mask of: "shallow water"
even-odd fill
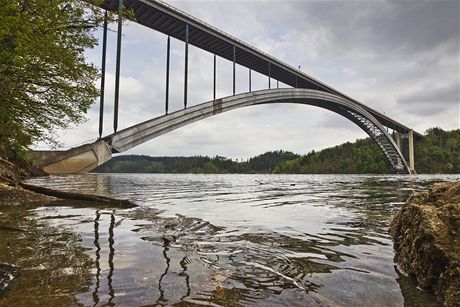
[[[240,305],[353,306],[438,306],[432,294],[418,290],[411,279],[399,272],[393,262],[392,242],[387,230],[391,219],[412,192],[426,189],[434,181],[460,180],[460,176],[361,176],[339,175],[173,175],[135,174],[89,174],[32,179],[29,183],[70,191],[86,192],[131,199],[140,205],[135,209],[122,209],[72,201],[61,201],[53,203],[0,204],[0,262],[17,265],[19,272],[6,291],[0,292],[0,305],[156,305],[192,305],[196,304],[236,306]]]

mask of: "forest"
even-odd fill
[[[312,151],[305,155],[300,155],[287,151],[280,150],[267,152],[244,161],[237,161],[221,156],[210,157],[204,156],[182,157],[153,157],[141,155],[128,155],[115,157],[105,164],[97,168],[94,172],[104,173],[193,173],[216,174],[235,173],[256,174],[330,174],[385,174],[394,172],[382,152],[369,137],[318,151]],[[417,173],[426,174],[441,173],[445,174],[460,173],[460,130],[445,131],[439,128],[429,128],[422,139],[415,142],[415,164]]]

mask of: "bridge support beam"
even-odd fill
[[[117,40],[116,63],[115,88],[114,109],[114,119],[113,126],[114,132],[117,132],[118,122],[118,117],[119,95],[120,72],[121,53],[121,49],[122,29],[122,16],[123,4],[123,0],[118,0],[118,27]]]
[[[252,92],[252,85],[251,82],[252,84],[251,75],[251,69],[249,69],[249,92]]]
[[[184,108],[187,108],[187,95],[188,77],[188,51],[189,31],[189,25],[190,24],[186,23],[185,30],[185,61],[184,80]]]
[[[170,36],[168,36],[167,41],[167,54],[166,73],[166,84],[165,103],[165,113],[168,114],[169,102],[169,81],[170,63]]]
[[[233,95],[235,95],[236,91],[236,48],[237,47],[233,46]]]
[[[414,145],[414,138],[413,131],[411,128],[408,133],[408,142],[409,166],[411,174],[415,174],[416,173],[415,168],[415,164]]]
[[[214,54],[214,62],[213,79],[213,100],[216,100],[216,54]]]
[[[401,136],[399,132],[395,131],[394,130],[394,134],[395,142],[400,151],[402,151],[401,140]]]
[[[271,64],[269,61],[268,66],[268,88],[271,89]]]
[[[401,140],[401,134],[399,132],[395,131],[394,130],[392,136],[395,142],[397,147],[401,153],[403,152]],[[402,164],[402,161],[399,157],[398,159],[398,163],[401,164]]]
[[[107,47],[106,49],[107,41],[107,21],[108,15],[107,11],[105,11],[104,18],[103,32],[102,53],[102,57],[101,78],[100,108],[99,111],[99,138],[101,138],[102,137],[103,129],[104,101],[105,89],[105,82],[106,60],[106,53]]]

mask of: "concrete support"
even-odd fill
[[[249,69],[249,92],[252,92],[252,85],[251,82],[252,84],[251,75],[251,69]]]
[[[168,36],[167,41],[167,56],[166,75],[166,85],[165,104],[165,113],[168,114],[169,102],[169,81],[170,63],[170,36]]]
[[[237,47],[233,46],[233,95],[235,95],[236,91],[236,48]]]
[[[395,131],[394,134],[395,141],[397,146],[400,151],[402,151],[401,140],[401,136],[399,132]]]
[[[112,151],[108,144],[102,140],[98,140],[97,142],[80,146],[66,151],[45,151],[33,152],[34,157],[33,160],[33,164],[37,167],[41,168],[49,174],[64,174],[87,173],[100,165],[111,159]]]
[[[118,26],[117,39],[116,62],[115,84],[114,103],[114,119],[113,126],[114,132],[117,132],[118,124],[118,118],[119,96],[120,74],[121,49],[122,31],[122,16],[123,4],[123,0],[118,0]]]
[[[103,33],[102,52],[102,56],[101,79],[101,91],[100,98],[99,121],[99,138],[103,137],[102,136],[103,130],[103,125],[104,105],[105,83],[106,60],[107,47],[107,32],[108,28],[107,21],[108,15],[107,11],[105,11],[104,18]]]
[[[271,64],[269,61],[268,66],[268,88],[271,89]]]
[[[408,133],[408,138],[409,156],[409,166],[411,174],[415,174],[415,165],[414,146],[414,140],[413,131],[411,128]]]
[[[213,100],[216,100],[216,54],[214,54],[214,62],[213,79]]]
[[[190,24],[186,23],[185,30],[185,61],[184,80],[184,109],[187,108],[187,99],[188,79],[188,53],[189,33],[189,25]]]
[[[401,139],[401,134],[399,132],[395,131],[393,131],[393,138],[395,142],[397,147],[401,153],[403,152],[402,148]],[[402,164],[402,160],[398,157],[398,164]]]

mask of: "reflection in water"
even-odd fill
[[[109,295],[110,298],[107,304],[111,306],[114,305],[113,301],[115,296],[114,295],[114,290],[112,284],[113,280],[112,279],[114,272],[114,257],[115,253],[114,244],[114,232],[115,218],[114,211],[113,211],[110,216],[109,236],[108,240],[109,244],[109,255],[108,260],[109,268],[109,272],[107,276],[108,285],[109,291]]]
[[[91,270],[93,263],[85,248],[81,244],[81,236],[77,233],[72,231],[63,223],[57,210],[52,207],[37,207],[42,204],[7,204],[0,201],[0,225],[9,226],[5,229],[0,229],[0,262],[5,262],[13,264],[19,269],[19,275],[12,282],[6,291],[0,295],[0,306],[71,306],[76,304],[75,294],[89,291],[92,277]]]
[[[96,277],[96,283],[95,288],[93,294],[94,306],[95,306],[99,303],[100,299],[99,300],[98,292],[100,284],[100,276],[101,272],[100,263],[100,254],[101,248],[99,244],[99,220],[101,215],[97,209],[96,212],[96,217],[94,220],[94,245],[96,248],[95,255],[96,253],[96,274],[95,279]]]
[[[211,176],[189,175],[131,175],[122,174],[41,178],[35,182],[68,190],[80,189],[94,191],[93,185],[112,196],[127,197],[135,200],[142,206],[127,210],[114,210],[110,208],[83,208],[64,202],[59,205],[23,213],[22,219],[36,221],[34,228],[46,223],[76,237],[74,245],[94,258],[92,285],[77,289],[77,282],[69,293],[75,294],[77,302],[84,305],[147,305],[151,304],[286,305],[408,306],[437,304],[431,295],[417,290],[412,282],[394,269],[392,243],[387,231],[390,220],[412,191],[423,189],[437,178],[420,176],[252,176],[227,175]],[[56,244],[55,253],[63,248]],[[115,227],[117,231],[115,258]]]
[[[158,287],[160,294],[159,299],[158,297],[157,303],[162,305],[168,302],[165,300],[165,296],[164,291],[162,288],[162,282],[164,277],[168,274],[171,259],[167,256],[167,252],[169,249],[169,242],[164,236],[163,241],[163,256],[166,261],[166,265],[164,273],[161,275],[158,281]]]
[[[101,214],[100,210],[95,210],[94,227],[94,237],[93,244],[95,248],[95,269],[96,267],[94,288],[92,292],[92,305],[95,306],[102,302],[100,297],[102,269],[101,266],[101,252],[103,252],[100,242],[100,224],[104,221],[100,219],[105,213]],[[110,212],[110,221],[108,227],[108,256],[107,261],[109,270],[106,277],[107,283],[107,291],[108,301],[103,305],[115,306],[114,298],[115,300],[115,291],[113,287],[114,267],[115,267],[114,262],[115,250],[114,246],[115,242],[114,235],[114,229],[116,225],[115,211]]]

